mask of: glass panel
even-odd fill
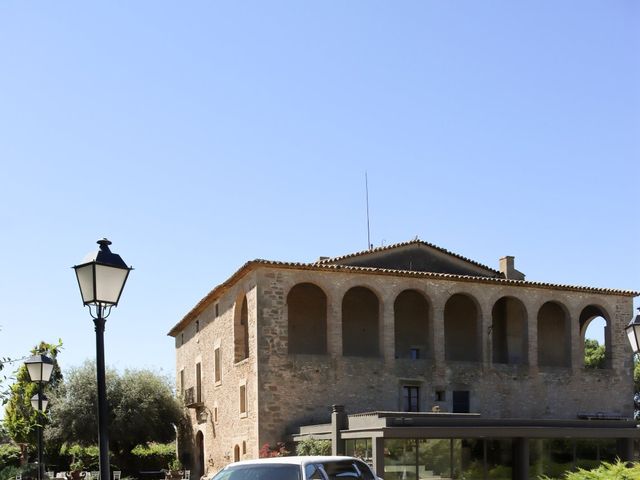
[[[640,342],[640,325],[634,325],[633,328],[635,340],[634,347],[640,349],[640,345],[637,344]],[[634,352],[638,352],[639,351],[634,349]]]
[[[101,265],[96,265],[96,300],[103,303],[112,304],[116,304],[118,301],[129,271],[126,269],[117,268]]]
[[[43,363],[42,370],[42,381],[47,382],[49,381],[52,373],[53,367],[53,363],[49,364],[47,363]]]
[[[452,440],[448,439],[422,439],[418,441],[418,478],[422,480],[428,480],[440,478],[451,478]]]
[[[36,382],[40,381],[42,376],[41,371],[41,363],[29,363],[27,364],[27,368],[29,375],[30,379],[32,382]]]
[[[484,439],[463,439],[453,441],[454,463],[454,478],[469,479],[485,479],[484,453]]]
[[[95,296],[93,279],[93,264],[87,264],[89,265],[82,266],[75,269],[81,293],[83,299],[83,303],[89,303],[95,301]]]
[[[572,439],[543,439],[535,440],[531,439],[529,443],[530,457],[530,478],[537,478],[538,475],[546,475],[553,478],[560,478],[567,471],[571,471],[574,467],[574,445]]]
[[[382,475],[385,480],[417,480],[417,441],[412,439],[405,440],[403,439],[385,439],[384,444],[384,475]]]
[[[365,439],[358,439],[346,440],[345,446],[346,450],[346,455],[351,456],[358,458],[362,460],[366,463],[370,465],[372,464],[372,441],[369,437]]]
[[[487,464],[486,466],[488,479],[511,479],[513,467],[513,447],[511,439],[486,439],[486,446]]]

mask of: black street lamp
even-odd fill
[[[107,422],[107,413],[104,350],[104,326],[112,307],[117,305],[129,274],[132,268],[127,266],[120,256],[111,252],[109,248],[111,242],[105,238],[97,242],[100,246],[98,250],[87,255],[82,264],[74,266],[84,305],[89,307],[91,316],[94,320],[96,336],[97,397],[98,404],[99,463],[101,480],[110,480],[109,452]]]
[[[39,417],[43,414],[46,409],[48,402],[43,393],[43,384],[49,381],[53,368],[53,360],[45,355],[36,355],[27,358],[24,362],[29,374],[30,380],[38,384],[38,393],[31,398],[32,407],[37,411]],[[42,480],[44,474],[43,455],[42,424],[42,418],[38,418],[37,440],[38,460],[38,480]]]
[[[640,353],[640,313],[635,317],[635,318],[631,320],[629,324],[624,328],[626,332],[634,354]],[[640,307],[638,310],[640,312]]]

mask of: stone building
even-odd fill
[[[169,331],[176,345],[177,388],[189,413],[190,427],[180,441],[181,452],[196,478],[241,458],[256,458],[262,445],[311,437],[332,439],[334,452],[356,454],[369,460],[383,478],[461,478],[484,478],[502,468],[506,478],[526,478],[561,465],[588,465],[589,461],[632,456],[633,440],[639,437],[633,418],[632,354],[623,329],[631,318],[636,292],[525,281],[524,275],[515,269],[513,257],[504,257],[496,270],[423,241],[417,240],[334,258],[321,258],[312,264],[251,260],[206,296]],[[601,368],[584,368],[584,331],[595,317],[604,320],[605,360]]]

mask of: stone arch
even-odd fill
[[[492,322],[491,331],[493,352],[492,353],[492,359],[494,363],[524,365],[528,363],[527,311],[524,305],[518,298],[506,296],[497,300],[492,309]]]
[[[374,357],[379,356],[379,300],[375,293],[367,287],[355,286],[346,292],[342,301],[342,328],[343,356],[355,356]]]
[[[479,309],[474,298],[466,294],[459,293],[453,295],[447,300],[444,310],[445,350],[445,359],[448,361],[480,361],[481,357],[481,351],[479,329],[480,320],[479,317]]]
[[[293,354],[327,354],[327,297],[322,289],[312,283],[301,283],[292,287],[287,296],[288,326],[288,353]]]
[[[236,363],[249,357],[248,313],[248,306],[246,293],[236,301],[236,309],[234,321],[234,359]]]
[[[396,358],[410,358],[415,359],[432,357],[432,350],[430,347],[430,334],[429,305],[427,300],[423,294],[417,290],[409,289],[401,292],[396,298],[394,304],[395,355]]]
[[[605,357],[604,364],[595,368],[611,368],[611,359],[612,355],[610,327],[610,319],[609,315],[605,309],[595,304],[591,304],[582,309],[579,318],[579,323],[581,343],[581,357],[584,362],[584,352],[587,330],[590,324],[596,319],[601,318],[604,324],[604,339]]]
[[[538,349],[538,366],[567,367],[571,367],[571,343],[569,329],[569,317],[565,307],[559,303],[554,301],[548,301],[538,310],[537,321]]]

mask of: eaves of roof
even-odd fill
[[[313,271],[324,271],[369,274],[419,278],[423,278],[491,284],[498,284],[525,287],[530,287],[589,293],[633,297],[639,296],[640,292],[628,290],[611,289],[568,285],[498,278],[404,270],[397,270],[369,267],[348,266],[334,264],[285,262],[257,259],[247,262],[224,282],[213,289],[190,310],[168,333],[169,336],[174,336],[217,299],[221,296],[238,281],[248,273],[260,267]]]
[[[333,264],[344,260],[390,250],[412,245],[420,245],[429,247],[445,254],[494,273],[497,276],[503,277],[503,273],[497,270],[473,260],[445,249],[434,244],[416,238],[413,240],[375,248],[331,258],[322,259],[314,263],[318,265],[329,264]]]

